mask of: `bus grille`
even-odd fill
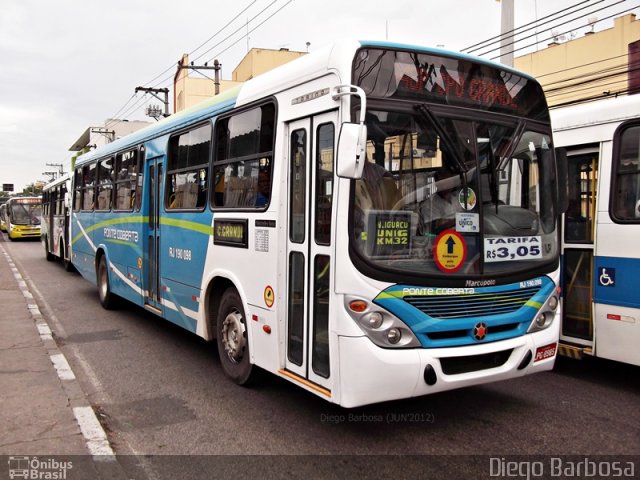
[[[491,315],[506,314],[514,312],[520,308],[539,291],[539,286],[499,292],[470,294],[458,296],[447,295],[437,296],[405,296],[403,300],[433,318],[439,319],[464,318]]]

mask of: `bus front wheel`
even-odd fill
[[[224,373],[236,383],[240,385],[246,385],[253,379],[254,366],[250,363],[246,317],[240,296],[234,288],[229,288],[223,295],[219,308],[217,318],[217,340],[218,352]]]
[[[102,306],[106,309],[112,309],[116,307],[116,297],[111,291],[107,263],[104,254],[100,259],[97,271],[97,280],[99,299]]]

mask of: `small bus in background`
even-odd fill
[[[6,203],[3,203],[0,207],[0,231],[4,232],[8,231],[6,229]]]
[[[223,372],[239,385],[249,382],[258,366],[322,398],[347,407],[428,394],[550,370],[555,360],[559,331],[559,255],[558,216],[562,206],[548,110],[542,89],[535,79],[505,66],[453,52],[392,43],[351,41],[329,46],[261,75],[193,107],[79,157],[72,176],[71,261],[84,278],[97,285],[101,305],[109,309],[121,297],[208,340],[216,340]]]
[[[568,208],[562,220],[562,283],[563,315],[560,353],[579,359],[584,354],[640,365],[640,292],[637,281],[640,270],[640,95],[630,95],[553,109],[551,113],[555,144],[559,155],[566,155],[568,170]]]
[[[12,197],[6,203],[6,213],[5,228],[10,240],[29,238],[39,238],[41,231],[41,197]]]
[[[67,270],[73,269],[70,258],[69,240],[70,230],[70,204],[71,178],[69,174],[65,174],[43,187],[42,207],[41,239],[45,251],[46,259],[50,261],[56,259],[60,259]]]

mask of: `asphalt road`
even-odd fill
[[[95,288],[76,273],[66,273],[59,263],[47,262],[40,242],[3,243],[27,280],[63,351],[107,430],[112,445],[130,478],[196,478],[197,473],[213,469],[225,477],[246,469],[271,476],[342,477],[366,466],[380,478],[459,470],[451,461],[472,465],[480,461],[488,473],[486,457],[415,457],[410,455],[488,455],[509,458],[522,455],[640,455],[640,368],[597,359],[578,361],[559,358],[554,371],[495,384],[347,410],[328,403],[283,380],[266,373],[251,389],[237,386],[226,379],[218,363],[215,346],[132,305],[111,312],[101,308]],[[171,455],[236,455],[228,457],[175,457]],[[284,457],[280,455],[305,455],[300,457]]]

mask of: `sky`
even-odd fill
[[[501,4],[495,0],[391,0],[238,0],[234,2],[214,0],[184,0],[180,2],[161,0],[113,0],[106,2],[87,0],[0,0],[0,184],[13,183],[17,192],[35,181],[49,179],[43,172],[59,169],[46,164],[62,164],[67,172],[72,154],[68,149],[88,127],[104,125],[106,119],[125,114],[128,120],[152,120],[143,113],[147,103],[158,104],[152,97],[134,96],[135,86],[170,87],[177,62],[185,52],[198,64],[218,58],[222,65],[222,79],[228,79],[249,48],[283,48],[310,52],[340,38],[385,40],[460,50],[500,34]],[[592,14],[602,20],[595,25],[596,31],[613,26],[605,17],[640,5],[640,0],[515,0],[514,24],[516,28],[571,6],[586,6],[582,13],[610,7]],[[560,34],[569,29],[578,36],[589,28],[584,18],[556,29]],[[550,37],[550,24],[538,28],[538,40]],[[528,45],[535,38],[518,45]]]

